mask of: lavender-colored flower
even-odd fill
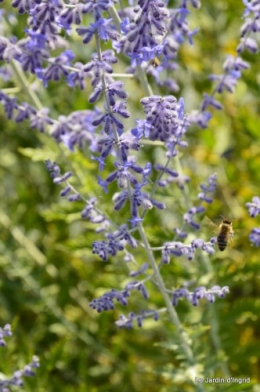
[[[216,85],[212,94],[210,96],[204,93],[204,99],[201,105],[201,110],[190,114],[189,118],[189,122],[198,124],[202,128],[206,128],[211,117],[210,113],[206,111],[207,107],[210,106],[217,109],[221,109],[221,105],[215,98],[216,93],[221,93],[226,90],[231,93],[233,93],[239,79],[243,70],[249,68],[249,64],[246,62],[238,55],[234,57],[229,55],[226,60],[223,66],[224,74],[220,75],[210,75],[210,79],[216,82]],[[246,49],[255,54],[258,50],[258,45],[255,39],[249,36],[249,35],[260,31],[259,18],[259,2],[258,0],[251,2],[247,0],[243,0],[246,7],[244,15],[245,19],[245,22],[241,29],[241,37],[239,45],[237,47],[237,53],[240,54]],[[247,16],[251,14],[252,18]]]
[[[27,119],[28,119],[32,118],[30,117],[36,115],[37,111],[37,110],[26,102],[24,102],[19,106],[17,108],[17,113],[15,117],[15,122],[19,123]]]
[[[218,175],[214,174],[210,176],[208,180],[208,184],[201,184],[200,187],[201,188],[203,192],[199,192],[198,196],[201,201],[204,201],[209,204],[213,201],[212,197],[209,197],[208,194],[212,194],[215,190],[217,186],[217,182],[216,181],[217,176]]]
[[[240,53],[246,49],[250,52],[254,54],[258,52],[258,44],[256,40],[252,38],[248,37],[244,38],[241,38],[240,43],[237,48],[237,52]]]
[[[100,18],[94,23],[90,23],[90,27],[81,27],[76,29],[77,32],[79,36],[83,36],[83,43],[85,44],[89,43],[94,35],[94,34],[98,34],[99,38],[105,42],[109,40],[109,39],[117,41],[119,38],[119,34],[115,26],[111,23],[113,19],[108,19]]]
[[[4,104],[4,109],[8,119],[12,119],[14,115],[15,111],[18,107],[16,98],[10,98],[5,94],[1,92],[0,93],[0,99]]]
[[[106,236],[106,238],[113,240],[123,240],[127,242],[132,248],[136,248],[137,247],[137,243],[135,239],[131,236],[129,232],[128,227],[126,224],[124,224],[120,226],[119,229],[112,233],[108,233]]]
[[[98,126],[102,124],[103,122],[104,126],[104,132],[108,135],[110,135],[112,139],[111,142],[113,144],[115,143],[114,136],[114,130],[116,129],[118,133],[118,134],[122,134],[124,128],[123,123],[112,114],[108,113],[105,113],[100,116],[93,121],[93,126]],[[101,145],[101,144],[104,140],[103,138],[99,144]],[[106,141],[108,140],[107,138]]]
[[[197,306],[200,300],[203,298],[207,299],[211,303],[215,301],[215,297],[216,295],[221,298],[224,298],[227,293],[229,293],[229,289],[227,285],[221,288],[220,286],[214,286],[210,289],[208,290],[203,286],[197,288],[192,292],[191,292],[186,288],[180,288],[173,292],[172,297],[172,305],[177,306],[179,298],[186,298],[193,306]]]
[[[17,43],[17,39],[14,37],[13,37],[10,39],[8,39],[4,37],[0,37],[0,60],[5,60],[3,61],[9,62],[14,59],[16,59],[20,57],[22,53],[22,50],[18,47]]]
[[[154,55],[151,59],[157,56],[160,60],[160,64],[156,68],[148,65],[147,72],[153,75],[157,84],[164,87],[169,91],[175,92],[179,90],[179,86],[172,77],[172,75],[178,67],[178,51],[181,45],[188,39],[189,43],[193,44],[192,37],[197,33],[198,29],[190,30],[187,17],[189,13],[187,0],[182,0],[176,9],[170,9],[169,16],[166,21],[167,25],[167,32],[159,45],[155,46],[150,50]],[[191,5],[197,9],[199,1],[191,1]],[[171,78],[164,75],[171,74]],[[139,61],[142,60],[141,55]]]
[[[66,118],[67,124],[69,124],[68,128],[71,132],[61,135],[61,141],[72,151],[74,151],[75,146],[82,148],[87,144],[90,151],[94,152],[98,150],[98,140],[95,134],[95,128],[93,125],[93,119],[99,114],[99,110],[95,109],[96,110],[88,110],[76,111],[72,113]]]
[[[72,130],[68,121],[67,117],[63,116],[58,117],[58,121],[54,123],[52,127],[51,132],[52,137],[56,139],[59,142],[63,140],[62,137],[67,134],[70,134]]]
[[[212,118],[212,114],[210,112],[206,111],[201,111],[203,112],[197,111],[193,111],[189,114],[188,118],[190,123],[195,124],[197,124],[200,128],[205,129],[208,127],[208,124],[211,118]]]
[[[49,59],[49,63],[50,61],[51,63],[47,68],[44,73],[44,76],[47,81],[51,80],[58,81],[62,76],[67,77],[69,73],[67,69],[71,62],[74,57],[73,53],[70,51],[65,51],[58,56],[54,59]]]
[[[197,33],[199,29],[197,28],[192,31],[189,29],[186,17],[190,13],[187,7],[187,2],[188,1],[184,0],[179,8],[172,11],[170,16],[171,18],[170,27],[169,25],[169,30],[172,34],[176,43],[180,44],[185,41],[185,35],[188,39],[190,44],[193,44],[192,37]]]
[[[213,97],[215,96],[209,96],[209,95],[205,93],[203,94],[204,98],[201,106],[201,110],[204,111],[205,111],[205,109],[211,106],[212,107],[218,110],[221,110],[223,108],[221,104]]]
[[[132,173],[133,170],[135,173],[142,172],[142,168],[137,166],[134,162],[129,161],[125,161],[123,165],[115,161],[115,165],[118,169],[114,171],[106,178],[106,184],[112,183],[112,182],[116,180],[117,184],[120,189],[126,189],[129,182],[132,186],[136,186],[138,184],[138,180],[136,178]]]
[[[260,228],[253,228],[251,231],[250,236],[249,234],[249,239],[252,244],[257,247],[259,247],[260,245]]]
[[[208,254],[210,255],[211,254],[215,253],[214,248],[214,244],[211,242],[206,242],[202,239],[198,238],[199,239],[193,240],[191,244],[186,244],[182,242],[178,241],[174,241],[165,243],[165,244],[162,251],[162,256],[161,260],[163,264],[169,264],[171,255],[172,256],[178,256],[176,257],[184,256],[190,261],[194,259],[195,254],[196,250],[200,248],[202,250]]]
[[[58,18],[60,11],[64,8],[64,4],[62,0],[49,0],[47,3],[41,2],[34,7],[31,7],[30,12],[31,17],[30,22],[30,26],[31,24],[33,30],[39,33],[47,36],[51,39],[58,33],[58,29],[55,21],[57,16]]]
[[[259,18],[259,0],[252,1],[242,0],[246,8],[244,14],[245,21],[241,28],[241,39],[239,44],[237,48],[237,52],[240,53],[246,49],[255,54],[258,50],[258,44],[253,38],[249,37],[251,34],[255,34],[260,31]]]
[[[129,275],[129,276],[134,277],[138,276],[144,273],[149,267],[150,266],[146,263],[143,263],[139,269],[135,271],[132,271]]]
[[[116,0],[97,0],[94,2],[91,0],[85,0],[83,10],[83,14],[87,13],[92,14],[93,14],[94,20],[99,20],[102,16],[103,12],[108,10],[109,8],[113,6],[113,2],[116,2]]]
[[[238,79],[241,77],[241,71],[239,70],[234,69],[230,69],[229,72],[223,75],[213,75],[215,74],[210,75],[209,79],[217,82],[216,89],[215,87],[216,92],[221,93],[224,91],[229,91],[227,92],[233,93],[237,84]]]
[[[116,325],[120,328],[124,328],[131,329],[133,325],[133,320],[135,315],[132,311],[131,313],[129,313],[128,317],[123,316],[125,315],[120,315],[118,321],[116,321]]]
[[[72,24],[76,24],[78,25],[82,22],[82,18],[81,14],[83,13],[84,5],[82,4],[74,4],[74,8],[64,8],[60,13],[58,18],[57,19],[59,25],[65,29],[67,33],[70,33]]]
[[[117,212],[118,211],[123,208],[125,204],[128,199],[128,191],[126,190],[124,190],[120,192],[113,195],[114,208]]]
[[[109,255],[114,256],[116,255],[118,251],[123,251],[124,247],[120,242],[114,239],[110,239],[109,241],[104,241],[106,240],[100,241],[94,241],[92,245],[92,253],[94,254],[98,254],[98,255],[103,261],[107,261]]]
[[[159,316],[158,312],[151,310],[152,311],[146,310],[148,311],[142,311],[141,314],[135,314],[134,312],[130,312],[127,317],[123,315],[119,315],[119,320],[117,320],[115,324],[120,328],[124,328],[131,329],[133,326],[133,322],[136,321],[138,326],[141,327],[144,319],[150,317],[151,317],[156,321],[158,321],[159,317]]]
[[[45,163],[47,169],[50,173],[50,175],[53,179],[54,184],[58,184],[65,181],[69,178],[70,178],[72,174],[71,172],[67,172],[63,175],[61,175],[61,172],[59,166],[55,163],[57,162],[51,162],[50,160],[46,160]]]
[[[91,55],[91,61],[84,65],[84,68],[83,68],[85,72],[91,72],[90,77],[92,82],[92,86],[95,87],[102,82],[102,76],[104,76],[107,84],[114,82],[110,75],[113,73],[113,69],[111,65],[117,63],[118,61],[114,54],[114,51],[110,50],[105,50],[107,51],[103,51],[99,56],[96,52]]]
[[[42,108],[42,109],[38,111],[34,114],[34,112],[31,116],[30,121],[30,125],[32,129],[38,129],[41,133],[45,132],[46,128],[47,125],[51,125],[55,122],[48,116],[49,109],[47,108]]]
[[[154,140],[167,141],[171,135],[175,135],[177,133],[179,126],[179,117],[177,107],[177,99],[173,96],[164,97],[158,96],[151,96],[142,99],[141,104],[143,105],[146,116],[146,122],[142,124],[142,129],[149,130],[149,139]]]
[[[159,172],[168,174],[169,176],[170,177],[174,177],[172,178],[178,177],[179,173],[174,170],[164,166],[163,165],[158,163],[154,165],[154,169]]]
[[[248,208],[249,215],[254,218],[255,217],[259,214],[260,214],[260,198],[256,196],[252,198],[252,202],[250,202],[246,203],[246,207]]]
[[[82,63],[78,62],[75,62],[73,66],[75,70],[69,73],[67,77],[67,84],[72,88],[77,85],[81,90],[84,90],[86,86],[85,79],[87,72],[84,71],[84,66]]]
[[[107,231],[110,226],[110,222],[106,219],[105,215],[100,212],[96,207],[97,199],[94,197],[87,201],[85,206],[81,213],[81,217],[84,219],[88,219],[92,224],[98,225],[96,229],[95,230],[96,233],[100,233],[106,231]]]
[[[129,24],[124,26],[126,34],[121,39],[120,46],[126,54],[130,56],[133,63],[140,64],[145,60],[154,58],[158,54],[152,50],[160,43],[161,39],[166,33],[166,22],[169,17],[169,12],[165,7],[163,2],[159,0],[151,0],[149,1],[139,0],[138,5],[135,9],[135,16]],[[149,52],[145,49],[153,49]],[[147,56],[150,54],[150,58]]]
[[[23,387],[24,383],[22,378],[25,377],[30,377],[35,376],[35,372],[32,370],[39,367],[40,366],[39,362],[39,358],[37,356],[33,356],[32,361],[30,364],[26,365],[25,366],[22,370],[18,370],[14,372],[12,376],[8,378],[5,378],[1,377],[0,384],[0,391],[3,392],[9,392],[9,387],[14,386]],[[12,333],[10,324],[6,324],[2,329],[0,326],[0,346],[4,347],[5,345],[6,347],[6,342],[4,341],[4,337],[8,337],[12,336]]]
[[[249,68],[249,64],[240,57],[238,56],[235,57],[230,55],[228,56],[227,56],[226,60],[223,65],[224,70],[227,72],[231,71],[232,70],[238,71],[242,71]]]
[[[187,238],[188,234],[188,233],[181,229],[175,228],[172,230],[175,232],[176,236],[176,238],[183,239]]]
[[[205,208],[201,206],[197,206],[199,207],[193,207],[189,209],[187,213],[184,214],[184,221],[190,225],[190,226],[196,230],[198,230],[200,227],[200,225],[196,222],[193,220],[193,218],[196,214],[201,213],[205,211]]]
[[[113,289],[113,290],[104,294],[100,297],[97,299],[92,300],[90,303],[90,307],[91,307],[99,312],[99,313],[103,311],[113,310],[114,308],[114,303],[113,301],[117,300],[121,305],[126,306],[128,303],[127,299],[130,295],[130,294],[129,290],[117,291]]]
[[[26,12],[29,13],[29,11],[36,5],[34,4],[40,3],[40,0],[13,0],[12,3],[12,7],[17,8],[18,8],[19,15],[20,14],[22,14]]]
[[[28,36],[27,40],[19,42],[19,47],[21,51],[20,55],[15,58],[21,63],[22,67],[25,72],[30,72],[34,74],[38,72],[43,66],[43,61],[46,61],[48,59],[49,55],[47,48],[46,38],[43,34],[37,33],[34,30],[26,29]]]
[[[0,346],[6,346],[6,343],[4,339],[6,337],[12,336],[12,333],[10,324],[6,324],[2,329],[0,326]]]

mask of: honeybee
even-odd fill
[[[156,57],[150,61],[150,64],[156,68],[160,65],[160,59],[159,61],[158,57]]]
[[[219,226],[217,238],[217,244],[220,251],[224,251],[228,243],[232,237],[233,237],[234,233],[232,225],[232,221],[228,219],[224,218],[223,219],[220,225]]]

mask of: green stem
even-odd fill
[[[182,348],[184,354],[189,364],[193,370],[191,377],[192,381],[194,382],[197,375],[195,364],[196,364],[192,350],[188,342],[183,328],[181,322],[168,294],[167,294],[165,285],[160,273],[160,271],[157,265],[153,254],[150,248],[150,246],[142,225],[139,221],[138,225],[138,229],[146,251],[150,264],[152,267],[158,286],[163,297],[169,314],[170,319],[173,325],[175,325],[178,334],[180,339],[180,344]],[[202,385],[196,384],[198,391],[203,391],[204,389]]]
[[[11,62],[12,68],[16,76],[19,80],[21,83],[26,94],[27,96],[28,94],[31,100],[31,103],[35,105],[38,110],[42,109],[43,106],[42,105],[38,97],[33,90],[25,75],[23,71],[20,66],[21,65],[18,65],[16,61],[13,61]]]

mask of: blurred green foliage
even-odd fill
[[[28,123],[17,124],[7,121],[0,107],[0,176],[1,180],[0,241],[0,304],[1,326],[8,322],[12,324],[13,337],[8,339],[7,348],[0,348],[0,371],[7,374],[29,362],[34,353],[40,357],[41,364],[36,377],[25,381],[27,391],[101,392],[118,391],[193,391],[194,387],[186,381],[189,370],[183,364],[174,327],[170,325],[166,315],[157,322],[146,320],[142,329],[120,330],[114,324],[120,313],[143,309],[145,301],[134,295],[127,310],[119,304],[115,311],[97,315],[89,306],[90,300],[113,288],[120,289],[127,280],[128,268],[121,254],[104,264],[91,251],[91,244],[97,237],[91,224],[81,219],[80,214],[83,207],[80,202],[70,204],[59,196],[59,187],[53,184],[44,166],[44,159],[55,159],[64,170],[73,170],[73,185],[88,196],[96,195],[107,213],[117,218],[111,204],[111,192],[106,196],[98,186],[96,176],[97,164],[91,160],[88,148],[71,153],[59,146],[48,136],[30,130]],[[223,386],[214,384],[205,386],[207,391],[259,391],[260,357],[260,299],[259,250],[250,246],[248,236],[251,229],[259,224],[259,219],[252,220],[248,215],[244,205],[255,195],[259,195],[260,173],[259,114],[259,54],[246,58],[252,66],[243,75],[234,94],[224,94],[220,98],[225,110],[215,113],[208,130],[190,129],[187,136],[189,147],[180,154],[183,172],[192,178],[189,187],[191,202],[195,202],[200,184],[216,171],[218,175],[218,186],[214,202],[206,211],[211,220],[222,215],[234,218],[235,240],[223,254],[218,252],[209,259],[200,254],[191,262],[177,258],[161,272],[169,287],[179,287],[186,281],[194,279],[197,284],[230,286],[230,294],[224,299],[217,299],[213,306],[203,302],[196,308],[181,300],[177,309],[186,332],[193,340],[193,347],[198,363],[206,377],[250,377],[251,385],[232,384]],[[194,38],[194,46],[185,45],[180,52],[180,70],[174,75],[182,87],[177,97],[183,96],[188,110],[198,108],[203,92],[213,90],[207,75],[222,72],[222,65],[226,55],[235,53],[243,11],[242,1],[204,1],[200,10],[193,11],[189,18],[193,27],[200,26],[200,31]],[[173,185],[167,190],[159,190],[156,198],[165,200],[167,207],[165,213],[150,211],[145,218],[146,233],[153,246],[158,246],[172,238],[172,228],[186,208],[186,202],[181,191]],[[83,94],[77,89],[72,90],[64,84],[52,83],[39,99],[49,108],[54,116],[88,108],[87,98],[91,90],[89,85]],[[138,82],[126,81],[130,110],[136,118],[142,116],[139,101],[143,94]],[[165,153],[158,147],[144,146],[140,157],[141,161],[159,162]],[[160,294],[150,285],[150,308],[164,307]],[[85,62],[92,49],[83,47],[79,39],[72,48]],[[25,21],[22,17],[14,28],[14,34],[20,35]],[[125,208],[121,215],[128,219],[128,212]],[[137,261],[141,262],[144,255],[136,254]],[[202,235],[207,236],[209,229],[204,227]],[[154,93],[165,94],[155,86]],[[21,98],[26,101],[26,93],[22,92]]]

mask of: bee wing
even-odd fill
[[[201,224],[204,229],[205,230],[210,231],[214,234],[216,234],[218,233],[219,225],[221,222],[216,222],[219,224],[214,223],[209,217],[205,216],[202,220]]]

